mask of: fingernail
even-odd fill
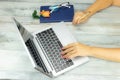
[[[61,58],[65,59],[62,55]]]
[[[61,57],[65,59],[65,56],[63,56]]]
[[[64,48],[65,47],[61,48],[64,49]]]

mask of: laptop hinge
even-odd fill
[[[48,59],[45,55],[44,51],[40,45],[38,44],[37,37],[34,37],[33,40],[35,44],[37,49],[38,49],[40,55],[43,60],[45,65],[46,65],[46,69],[47,68],[49,72],[54,70],[53,69],[53,68],[50,63],[47,59]]]

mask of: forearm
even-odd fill
[[[120,8],[120,0],[113,0],[113,5],[115,6],[119,6]]]
[[[101,10],[106,8],[112,5],[113,1],[114,0],[96,0],[95,3],[85,10],[85,12],[89,12],[90,13],[89,16],[90,16]]]
[[[91,47],[90,54],[91,52],[90,56],[103,59],[117,62],[120,62],[120,48],[103,48]]]

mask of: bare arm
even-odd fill
[[[73,24],[78,24],[84,22],[90,17],[97,12],[110,6],[113,4],[113,0],[96,0],[95,3],[94,3],[84,11],[81,12],[79,11],[75,13],[73,21]],[[88,15],[86,15],[87,13]],[[90,14],[88,14],[88,13],[89,13]]]
[[[63,58],[69,58],[67,59],[73,58],[77,56],[89,56],[98,58],[112,61],[119,62],[120,62],[120,48],[104,48],[92,47],[79,43],[73,43],[68,45],[64,47],[63,48],[63,53],[62,51]]]
[[[96,2],[92,5],[89,7],[87,7],[89,8],[84,11],[87,12],[88,12],[89,10],[90,14],[89,16],[90,16],[101,10],[102,10],[112,5],[113,1],[114,0],[96,0]]]
[[[113,4],[111,5],[118,6],[120,7],[120,0],[113,0]]]
[[[120,62],[120,48],[99,48],[93,47],[90,51],[91,55],[90,56],[103,59],[117,62]]]

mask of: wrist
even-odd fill
[[[93,51],[94,47],[92,47],[88,46],[88,56],[92,56],[90,57],[94,56],[93,53]]]
[[[113,0],[96,0],[95,3],[86,9],[85,12],[90,12],[90,16],[91,16],[97,12],[109,7],[110,6],[113,4]]]
[[[84,45],[85,54],[84,52],[85,56],[93,56],[92,52],[93,50],[92,51],[93,47],[86,45]]]
[[[87,15],[89,18],[92,14],[92,12],[90,11],[84,10],[86,11],[83,11],[85,15]]]

